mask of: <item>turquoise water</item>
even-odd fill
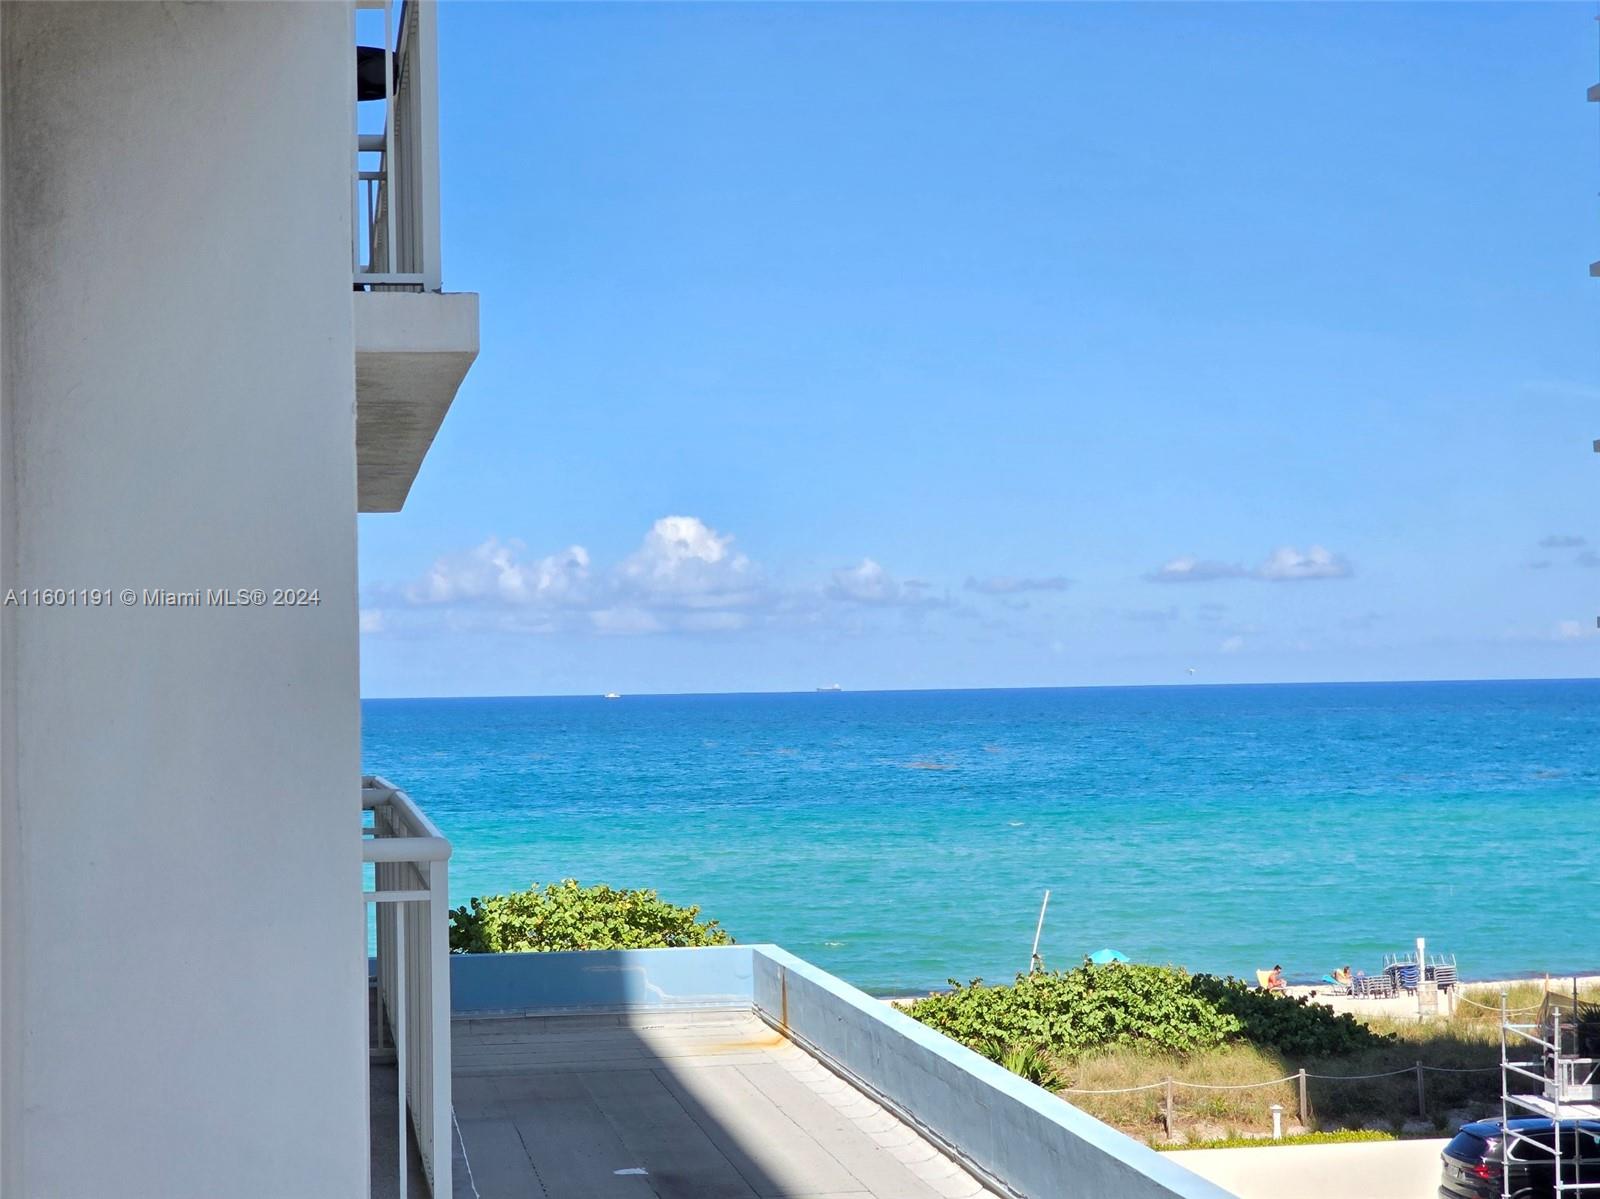
[[[1041,953],[1056,966],[1108,945],[1139,959],[1240,973],[1281,961],[1292,978],[1351,962],[1369,971],[1420,935],[1458,958],[1464,976],[1598,968],[1600,680],[695,696],[364,701],[364,765],[409,791],[454,842],[453,901],[563,877],[657,890],[673,901],[699,903],[743,941],[773,941],[876,993],[927,988],[953,977],[1003,978],[1026,965],[1041,893],[1053,890]]]

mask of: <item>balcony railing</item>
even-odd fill
[[[353,190],[353,266],[356,285],[364,290],[441,291],[439,202],[436,7],[434,0],[405,0],[398,8],[393,0],[358,0],[358,38],[372,38],[364,12],[382,13],[381,82],[377,77],[380,47],[357,47],[358,92]],[[372,99],[360,100],[364,83]]]
[[[376,905],[376,987],[371,1044],[379,1056],[392,1047],[397,1075],[399,1199],[409,1199],[409,1130],[414,1139],[432,1196],[448,1199],[452,1192],[450,986],[447,865],[452,846],[407,795],[379,776],[363,778],[363,809],[373,813],[373,823],[364,826],[363,861],[372,864],[372,889],[365,891],[366,901]]]

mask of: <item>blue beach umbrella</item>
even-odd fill
[[[1098,965],[1103,965],[1115,963],[1127,963],[1130,959],[1124,954],[1114,949],[1104,948],[1090,955],[1089,961]]]

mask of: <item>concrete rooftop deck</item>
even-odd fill
[[[962,1199],[994,1194],[1043,1199],[1234,1199],[1229,1193],[887,1005],[774,945],[732,945],[715,947],[451,955],[453,1139],[452,1199]],[[395,1176],[397,1106],[374,1101],[374,1199],[388,1199],[384,1175]],[[374,1084],[392,1093],[396,1077],[390,1071]]]
[[[747,1010],[457,1019],[454,1023],[454,1101],[466,1166],[458,1159],[455,1194],[473,1199],[955,1199],[993,1194],[960,1165],[896,1117]]]

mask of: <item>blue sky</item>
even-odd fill
[[[455,4],[441,11],[445,285],[482,294],[482,350],[401,514],[360,517],[364,693],[373,696],[855,688],[1591,675],[1600,661],[1600,462],[1588,445],[1600,432],[1599,285],[1585,270],[1600,254],[1600,122],[1583,89],[1600,78],[1593,5],[612,5]]]

